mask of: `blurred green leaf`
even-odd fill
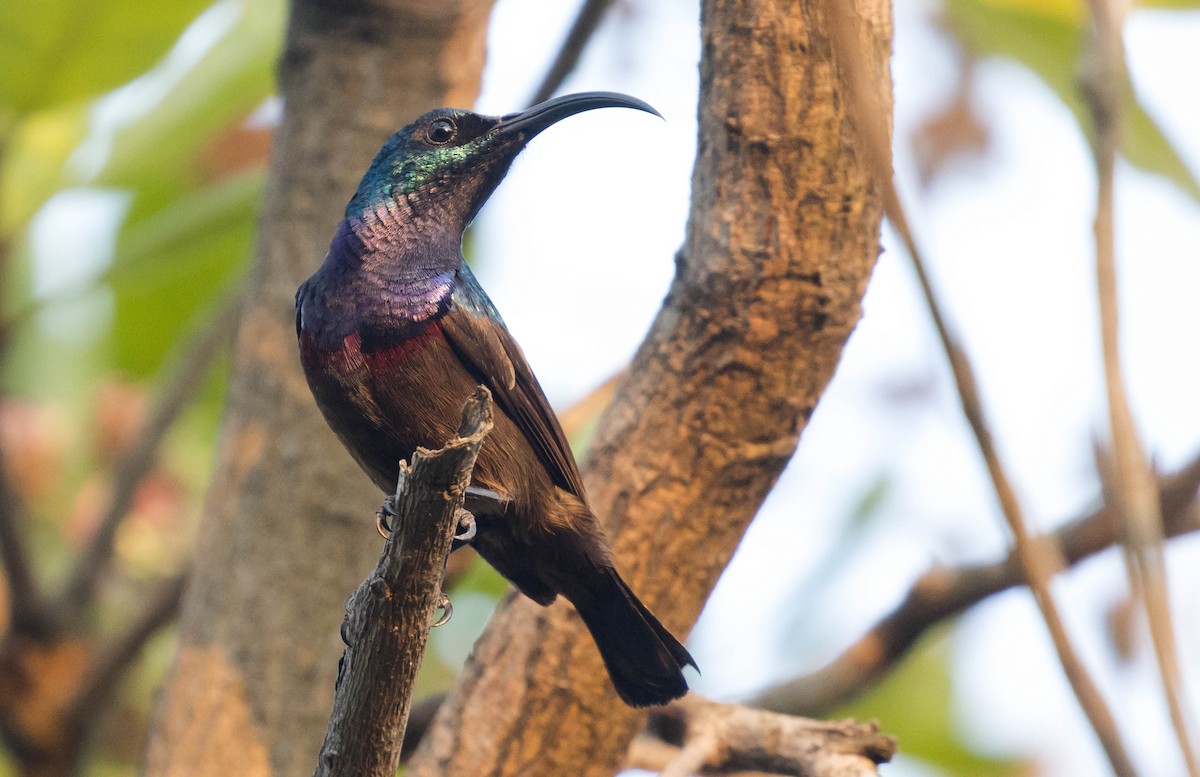
[[[471,591],[483,594],[497,600],[509,590],[509,583],[490,565],[479,558],[475,558],[468,571],[458,582],[455,586],[455,591]]]
[[[850,705],[829,716],[830,720],[848,717],[864,720],[878,720],[883,731],[898,738],[901,753],[936,766],[947,774],[968,777],[1014,777],[1028,773],[1022,762],[986,757],[966,747],[956,727],[952,706],[952,680],[949,672],[950,654],[949,628],[940,628],[922,640],[882,684]]]
[[[141,222],[123,231],[118,241],[115,262],[105,278],[115,294],[114,328],[116,367],[137,376],[150,376],[175,342],[193,325],[196,317],[214,303],[248,264],[258,203],[263,183],[263,171],[253,170],[188,195]]]
[[[69,184],[64,179],[63,171],[69,157],[85,136],[89,119],[86,106],[76,103],[33,113],[12,127],[0,159],[0,235],[11,235],[24,226],[37,210],[56,192]]]
[[[131,3],[120,0],[60,0],[54,3],[13,1],[0,3],[0,92],[0,104],[22,114],[87,98],[110,90],[138,76],[161,57],[210,0],[179,0],[163,3]]]
[[[1081,0],[945,0],[947,24],[967,50],[979,56],[1001,56],[1021,63],[1038,75],[1071,110],[1086,136],[1091,137],[1091,119],[1078,86],[1087,19]],[[1200,185],[1174,148],[1139,102],[1130,84],[1121,141],[1121,152],[1130,163],[1149,172],[1165,176],[1195,200],[1200,201]],[[1169,3],[1170,7],[1196,7],[1196,3]]]
[[[270,94],[274,83],[272,65],[278,53],[284,14],[283,0],[242,0],[234,5],[239,17],[154,108],[117,131],[97,184],[128,189],[135,194],[120,235],[114,265],[106,278],[116,294],[113,330],[115,367],[137,376],[149,375],[174,343],[215,300],[248,263],[258,200],[261,192],[265,138],[239,129],[244,117]],[[252,169],[230,176],[228,169],[249,163]]]
[[[219,133],[248,114],[271,94],[274,84],[273,66],[278,54],[285,6],[281,0],[242,0],[239,19],[154,108],[116,133],[108,160],[98,177],[97,184],[137,189],[133,219],[155,211],[167,201],[213,177],[204,170],[204,151]]]

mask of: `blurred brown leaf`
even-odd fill
[[[122,524],[116,539],[116,552],[129,571],[137,570],[155,575],[171,571],[182,553],[183,538],[177,536],[188,509],[186,491],[177,478],[164,470],[154,470],[146,475],[137,488],[128,517]],[[80,548],[92,540],[111,499],[112,485],[106,476],[96,474],[89,478],[78,491],[62,525],[63,538],[73,547]]]
[[[242,120],[227,127],[212,138],[202,153],[201,167],[204,180],[213,181],[224,179],[237,173],[264,166],[268,158],[274,127],[252,124]]]
[[[913,152],[922,186],[927,187],[954,157],[980,155],[987,149],[990,139],[988,130],[975,112],[971,99],[973,80],[973,60],[965,59],[958,71],[958,80],[952,100],[942,110],[932,114],[914,130],[910,137]]]
[[[76,493],[71,505],[61,524],[61,532],[64,540],[73,548],[80,549],[95,535],[102,515],[111,497],[111,488],[107,479],[95,472],[87,478]]]
[[[102,462],[112,462],[129,451],[143,426],[147,415],[148,401],[146,392],[134,384],[114,378],[109,378],[102,381],[96,390],[93,401],[96,423],[96,455]]]
[[[0,713],[14,723],[17,729],[40,746],[49,748],[63,746],[57,742],[68,733],[62,716],[78,691],[81,678],[88,665],[88,650],[81,640],[56,641],[44,644],[23,638],[20,648],[5,652],[0,667]]]
[[[16,399],[6,398],[0,409],[0,445],[3,449],[7,475],[16,493],[28,501],[33,501],[48,494],[60,482],[69,441],[66,420],[61,412],[54,408]]]

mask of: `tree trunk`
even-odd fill
[[[693,623],[755,513],[786,464],[860,314],[860,302],[877,255],[882,205],[857,154],[820,4],[769,0],[707,0],[703,3],[699,147],[687,237],[665,304],[597,434],[586,475],[591,505],[616,535],[616,564],[638,594],[677,632]],[[589,635],[570,605],[560,602],[548,609],[511,595],[489,625],[407,773],[411,777],[442,775],[613,775],[644,716],[617,701]],[[881,0],[859,0],[864,54],[878,78],[877,110],[892,115],[887,64],[891,37],[890,4]]]
[[[250,290],[242,314],[213,483],[210,487],[193,579],[183,610],[179,651],[156,714],[147,756],[147,775],[291,775],[311,773],[330,713],[344,599],[369,570],[380,549],[370,519],[381,497],[341,448],[316,409],[299,367],[295,344],[293,297],[296,287],[321,262],[342,209],[376,150],[390,133],[424,111],[442,105],[471,106],[478,91],[491,0],[455,0],[433,4],[411,0],[295,0],[280,73],[285,115],[275,141]]]

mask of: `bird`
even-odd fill
[[[614,568],[610,547],[591,507],[565,433],[521,349],[465,261],[461,250],[464,232],[531,139],[563,119],[597,108],[624,107],[662,116],[643,100],[614,92],[585,92],[556,97],[511,115],[487,116],[460,109],[441,108],[425,114],[391,136],[377,153],[348,204],[322,264],[296,291],[296,326],[301,365],[320,412],[356,462],[385,495],[395,491],[400,463],[419,447],[436,448],[455,435],[461,404],[479,384],[488,387],[495,401],[494,426],[479,451],[467,502],[475,521],[474,549],[525,596],[546,607],[560,595],[573,604],[594,640],[618,696],[631,707],[659,706],[688,693],[683,667],[697,665],[687,650],[638,598]]]

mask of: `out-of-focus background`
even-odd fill
[[[4,274],[0,339],[0,451],[25,535],[34,572],[52,591],[75,581],[73,561],[111,527],[115,563],[98,577],[98,604],[68,624],[85,645],[119,636],[148,609],[188,556],[207,483],[226,367],[195,355],[247,270],[270,135],[279,111],[272,81],[286,7],[281,0],[193,0],[147,7],[107,0],[0,5],[0,260]],[[1086,8],[1073,0],[901,0],[896,7],[894,165],[938,288],[975,364],[994,432],[1031,521],[1045,530],[1100,504],[1092,445],[1105,427],[1091,231],[1096,185],[1076,80],[1082,68]],[[688,642],[704,673],[693,686],[716,699],[736,700],[822,665],[899,602],[915,578],[930,566],[994,561],[1007,551],[1009,539],[906,260],[888,229],[858,329],[787,473],[755,522]],[[696,127],[698,7],[682,0],[616,0],[562,90],[622,90],[652,102],[668,120],[622,111],[589,112],[538,137],[480,216],[469,242],[469,257],[557,407],[567,409],[626,364],[660,305],[683,237]],[[1200,66],[1200,2],[1143,3],[1130,17],[1125,36],[1133,84],[1117,181],[1117,230],[1126,376],[1141,434],[1159,469],[1173,472],[1200,451],[1200,366],[1192,342],[1200,327],[1200,115],[1194,82]],[[991,598],[925,638],[887,681],[838,714],[877,719],[901,744],[891,775],[1106,774],[1107,763],[1071,694],[1029,593],[1020,589]],[[1183,773],[1143,618],[1130,596],[1123,558],[1113,550],[1071,569],[1054,584],[1071,632],[1145,775]],[[579,3],[499,0],[493,19],[481,111],[501,114],[523,107],[558,49]],[[85,772],[100,775],[134,774],[154,690],[172,653],[169,629],[155,637],[99,715]],[[449,684],[505,584],[479,564],[455,592],[455,620],[434,634],[422,681],[427,692]],[[1200,540],[1190,534],[1168,544],[1170,587],[1187,695],[1200,704]],[[163,396],[187,400],[118,523],[106,515],[151,425],[167,416]],[[55,654],[41,670],[49,692],[79,669],[78,656]],[[176,379],[199,363],[201,379]]]

